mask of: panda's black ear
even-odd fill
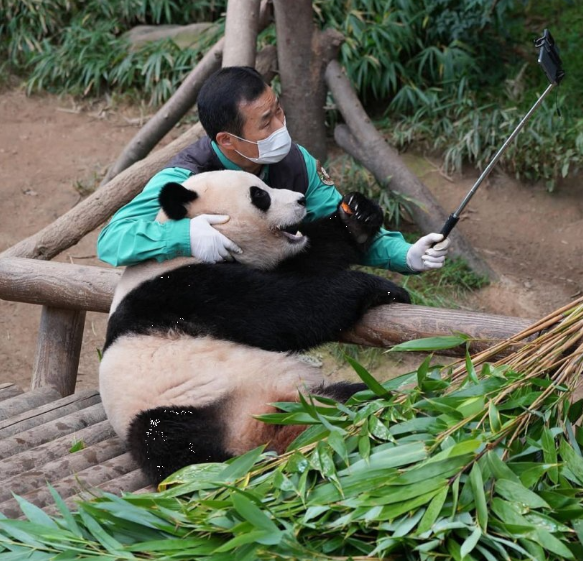
[[[268,192],[261,188],[256,186],[251,186],[250,189],[251,203],[255,206],[261,211],[266,212],[270,208],[271,204],[271,198]]]
[[[173,220],[178,220],[184,218],[187,213],[187,204],[197,199],[198,197],[197,193],[187,189],[181,184],[175,182],[171,182],[164,185],[159,195],[159,204],[169,218]]]

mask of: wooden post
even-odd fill
[[[32,378],[31,388],[33,389],[43,386],[54,386],[63,397],[72,394],[75,389],[86,312],[81,310],[68,310],[43,306],[40,323],[36,358]]]

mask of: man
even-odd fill
[[[209,264],[230,259],[242,250],[212,226],[228,221],[229,217],[222,215],[203,215],[195,218],[159,223],[154,220],[159,210],[158,193],[167,182],[181,183],[193,174],[220,169],[241,170],[255,174],[272,188],[286,188],[305,194],[307,214],[305,220],[310,221],[332,214],[337,208],[342,197],[318,162],[302,147],[292,142],[286,128],[284,112],[276,96],[257,71],[249,67],[228,67],[218,71],[207,80],[201,89],[198,100],[199,117],[207,135],[182,151],[161,171],[151,179],[140,194],[115,214],[98,238],[98,257],[114,266],[130,265],[149,259],[161,261],[181,256],[193,256]],[[407,243],[400,233],[387,231],[383,229],[372,243],[362,264],[408,274],[442,267],[448,250],[449,240],[438,250],[432,246],[443,239],[440,234],[430,234],[421,238],[414,244]]]

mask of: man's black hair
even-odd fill
[[[198,95],[198,105],[199,119],[207,134],[212,140],[216,140],[217,133],[225,131],[241,137],[244,120],[238,109],[240,102],[251,102],[257,99],[265,90],[267,86],[260,73],[251,67],[226,67],[216,72],[205,81]]]

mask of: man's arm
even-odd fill
[[[313,221],[328,216],[336,211],[342,197],[332,182],[324,177],[318,171],[317,161],[302,147],[298,145],[306,163],[309,185],[306,193],[307,209],[306,221]],[[411,244],[405,241],[401,233],[381,229],[371,245],[361,264],[386,269],[405,274],[410,274],[414,272],[408,267],[406,257]]]
[[[167,182],[176,182],[181,183],[193,174],[189,171],[181,168],[167,168],[156,174],[146,185],[143,191],[114,215],[109,223],[100,233],[97,244],[97,252],[100,259],[114,266],[132,265],[150,259],[154,259],[160,262],[172,258],[191,255],[189,219],[158,223],[155,219],[160,209],[158,198],[159,192]]]

